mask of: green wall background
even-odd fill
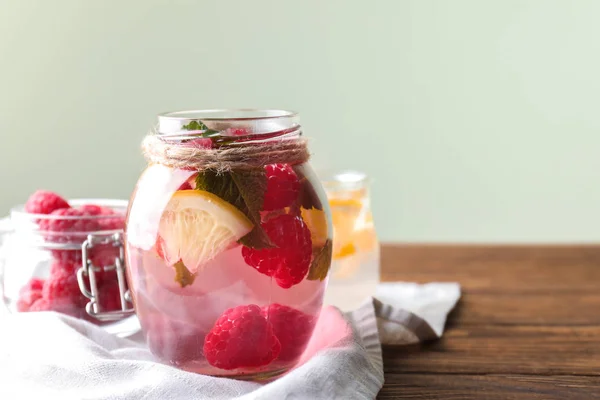
[[[407,241],[548,242],[597,241],[600,237],[600,114],[600,1],[503,0],[327,1],[39,1],[0,0],[0,208],[4,213],[38,187],[50,188],[70,197],[128,197],[144,164],[138,144],[158,113],[178,109],[236,107],[290,108],[300,112],[314,152],[314,165],[319,168],[353,168],[366,171],[372,178],[375,220],[382,239]]]

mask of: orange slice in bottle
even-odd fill
[[[309,229],[311,233],[311,239],[313,247],[322,247],[325,243],[328,237],[328,224],[325,212],[314,208],[310,209],[301,208],[301,215],[303,220]]]
[[[338,259],[353,255],[356,251],[356,247],[354,243],[354,238],[355,226],[361,212],[363,205],[361,201],[357,199],[339,198],[330,198],[330,205],[334,230],[333,251],[333,258]]]
[[[228,249],[253,229],[253,224],[240,210],[212,193],[198,190],[179,190],[174,193],[166,207],[160,219],[158,234],[161,241],[161,249],[162,255],[166,262],[173,265],[179,261],[193,274],[222,252]]]

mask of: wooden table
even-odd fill
[[[462,285],[462,299],[449,317],[443,339],[432,343],[405,347],[384,346],[385,384],[378,398],[443,399],[600,399],[600,246],[530,246],[384,245],[382,251],[382,279],[390,281],[401,280],[418,282],[457,281]]]

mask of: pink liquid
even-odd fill
[[[159,217],[171,195],[194,171],[170,170],[171,172],[140,179],[130,211],[127,234],[127,250],[128,280],[137,314],[151,351],[162,361],[186,370],[213,376],[228,376],[253,378],[275,376],[294,366],[310,338],[314,324],[309,326],[310,332],[298,332],[300,350],[295,358],[282,360],[278,357],[268,364],[252,368],[222,369],[210,365],[204,356],[203,349],[206,335],[210,332],[218,318],[228,309],[243,305],[255,305],[262,307],[277,303],[305,313],[315,324],[322,306],[327,279],[322,281],[305,279],[290,288],[281,288],[272,277],[261,273],[246,263],[241,252],[242,246],[237,244],[220,254],[209,262],[199,271],[192,284],[182,288],[175,278],[175,268],[166,264],[150,243],[155,240]],[[142,204],[138,210],[133,209]]]

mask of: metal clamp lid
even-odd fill
[[[110,235],[92,234],[88,235],[86,240],[82,243],[82,265],[77,271],[77,276],[79,287],[84,296],[90,300],[85,307],[87,313],[91,316],[101,321],[114,321],[119,320],[134,314],[134,310],[130,292],[127,287],[124,263],[124,250],[122,233],[115,233]],[[121,310],[113,311],[107,311],[102,309],[100,299],[101,294],[99,293],[96,274],[103,271],[111,271],[116,269],[120,298]],[[119,249],[119,254],[114,260],[114,264],[101,267],[94,265],[90,257],[90,253],[93,248],[102,245],[110,245]]]

